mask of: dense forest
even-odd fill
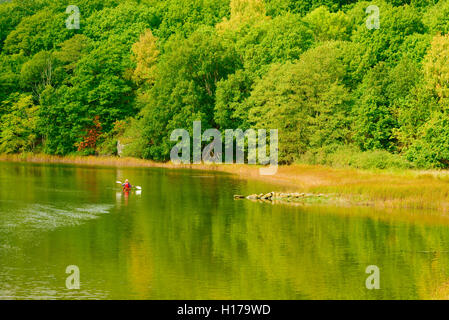
[[[175,142],[170,141],[170,133],[177,128],[192,130],[192,121],[201,120],[202,128],[233,129],[263,128],[279,130],[279,163],[298,162],[356,167],[447,168],[449,162],[449,1],[425,0],[354,1],[348,0],[121,0],[79,0],[75,1],[11,0],[0,4],[0,153],[34,152],[59,155],[80,154],[117,155],[117,140],[124,146],[123,155],[166,161]],[[379,26],[368,28],[370,15],[366,10],[371,4],[379,7]],[[67,9],[71,5],[79,9],[79,27],[68,27],[73,11]]]

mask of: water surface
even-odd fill
[[[233,195],[288,190],[257,181],[244,181],[227,174],[196,171],[138,168],[96,168],[83,166],[0,163],[0,299],[412,299],[449,297],[449,219],[445,215],[426,212],[382,211],[369,208],[347,208],[276,205],[233,199]],[[79,291],[66,289],[66,268],[69,264],[79,266],[81,283]],[[366,290],[367,265],[377,265],[380,270],[380,290]],[[126,178],[143,188],[142,194],[123,194],[114,182]]]

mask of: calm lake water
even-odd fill
[[[209,172],[140,168],[99,168],[72,166],[0,163],[0,299],[401,299],[444,298],[449,296],[449,219],[446,215],[423,212],[375,211],[371,208],[347,208],[276,205],[233,199],[233,195],[284,190],[264,183],[239,180],[230,175]],[[380,270],[380,290],[367,290],[365,268],[376,264]],[[80,290],[66,289],[66,268],[75,264],[80,270]],[[143,188],[142,193],[125,196],[114,182],[126,178]]]

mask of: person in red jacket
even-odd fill
[[[130,191],[132,187],[132,186],[129,182],[127,178],[125,181],[126,182],[122,184],[123,190],[126,191]]]

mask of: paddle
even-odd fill
[[[138,189],[136,190],[140,190],[143,189],[139,186],[134,186],[134,188]],[[116,181],[117,184],[122,184],[122,182],[120,181]]]

